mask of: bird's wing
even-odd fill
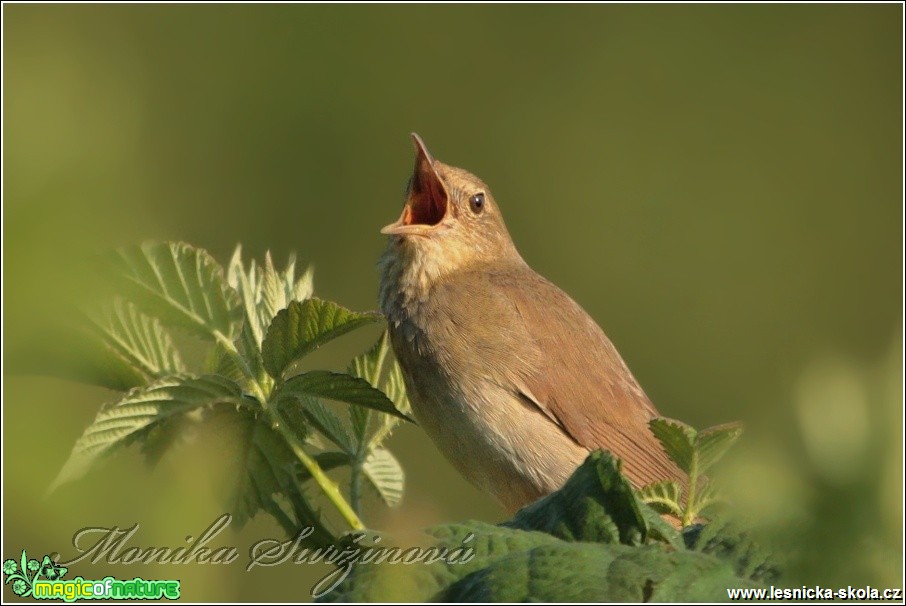
[[[522,330],[518,337],[535,345],[536,354],[511,377],[520,395],[556,423],[578,443],[590,449],[603,448],[611,451],[623,461],[623,470],[638,488],[655,481],[682,478],[682,472],[673,464],[649,429],[647,422],[658,414],[611,342],[590,316],[562,290],[527,267],[523,271],[492,274],[490,278],[515,311],[515,317]]]

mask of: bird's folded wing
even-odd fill
[[[623,461],[623,470],[637,488],[658,480],[682,478],[682,473],[669,459],[649,429],[648,421],[659,415],[610,341],[590,316],[564,292],[527,267],[523,272],[498,274],[492,278],[515,311],[522,329],[521,339],[535,344],[536,353],[531,362],[522,365],[513,380],[520,395],[556,423],[576,442],[590,449],[603,448],[611,451]]]

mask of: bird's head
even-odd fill
[[[481,263],[491,263],[519,258],[502,218],[500,211],[487,186],[478,178],[465,170],[444,164],[434,159],[419,136],[413,132],[412,137],[416,150],[415,168],[407,189],[405,204],[400,219],[380,230],[392,238],[391,247],[399,247],[406,253],[419,257],[418,262],[435,265],[441,274]]]

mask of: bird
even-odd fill
[[[494,497],[510,514],[558,489],[594,449],[607,449],[620,461],[622,471],[636,489],[657,481],[684,477],[649,429],[648,422],[659,414],[610,340],[590,315],[562,290],[533,270],[521,257],[507,229],[499,207],[486,184],[470,172],[435,160],[420,137],[412,132],[416,158],[401,217],[380,231],[390,237],[379,262],[379,307],[387,319],[391,347],[401,369],[414,418],[448,460],[469,482]]]

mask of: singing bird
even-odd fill
[[[434,160],[422,140],[413,132],[416,160],[401,218],[381,230],[391,238],[380,262],[380,306],[388,321],[391,344],[400,365],[415,418],[446,457],[468,480],[495,497],[510,513],[559,488],[593,449],[606,448],[622,461],[622,469],[637,489],[653,481],[683,477],[648,429],[648,421],[659,415],[604,332],[574,300],[531,268],[520,256],[507,230],[499,208],[485,183],[469,172]]]

